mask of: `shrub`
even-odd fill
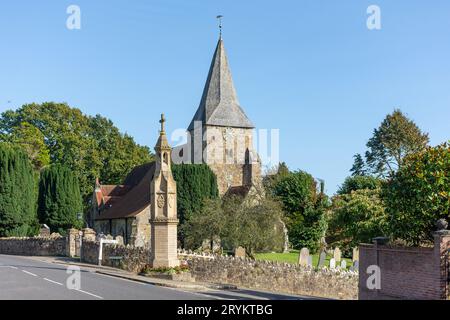
[[[446,143],[435,147],[428,147],[423,151],[407,156],[404,160],[403,166],[393,177],[387,184],[383,192],[383,196],[385,200],[388,214],[391,232],[394,238],[399,238],[404,240],[411,244],[416,245],[423,241],[432,240],[432,232],[435,224],[438,219],[443,218],[448,220],[450,216],[450,145]]]

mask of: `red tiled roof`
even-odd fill
[[[96,220],[100,220],[122,218],[132,217],[137,215],[146,207],[150,204],[150,185],[155,169],[155,162],[151,162],[134,168],[125,179],[123,185],[111,186],[100,186],[105,200],[104,206]]]

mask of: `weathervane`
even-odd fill
[[[219,21],[219,25],[220,35],[220,40],[222,37],[222,20],[223,16],[221,15],[219,15],[216,17]]]

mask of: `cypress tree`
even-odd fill
[[[173,176],[177,184],[177,208],[180,221],[180,225],[183,225],[188,217],[192,214],[201,211],[203,205],[204,199],[214,199],[218,197],[218,193],[217,180],[215,175],[209,167],[205,164],[172,164],[172,170]],[[184,241],[184,236],[181,228],[179,228],[179,237]]]
[[[66,230],[73,227],[78,228],[82,226],[82,221],[78,220],[77,214],[82,212],[82,201],[79,184],[78,180],[72,171],[66,167],[59,164],[55,164],[44,168],[41,172],[39,184],[38,209],[38,213],[39,221],[48,225],[52,231],[57,232],[61,234],[65,234]]]
[[[7,143],[0,143],[0,236],[26,236],[33,235],[37,232],[38,228],[36,213],[36,205],[35,180],[32,166],[26,154],[21,150]]]

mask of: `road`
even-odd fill
[[[12,300],[16,299],[29,300],[41,299],[46,300],[162,300],[241,299],[306,299],[306,297],[301,297],[270,293],[261,291],[245,290],[221,290],[189,291],[182,289],[175,289],[122,279],[96,273],[91,270],[80,269],[79,286],[73,286],[76,275],[72,272],[68,273],[67,266],[51,263],[28,257],[0,255],[0,300]]]

